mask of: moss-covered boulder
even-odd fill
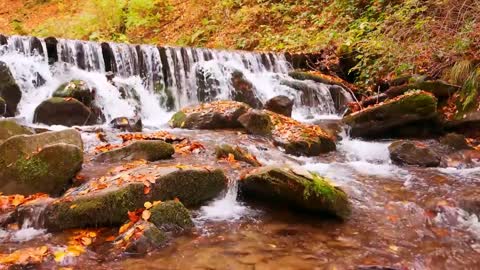
[[[81,102],[73,98],[63,98],[55,97],[44,101],[35,109],[34,116],[34,122],[49,125],[62,125],[70,127],[72,126],[91,125],[96,124],[97,120],[95,114]]]
[[[33,134],[33,130],[30,129],[20,125],[14,121],[12,120],[0,120],[0,144],[2,143],[9,138],[18,135],[29,135]]]
[[[151,212],[151,216],[149,220],[151,222],[164,231],[180,231],[190,229],[194,227],[194,223],[188,210],[180,201],[171,200],[171,201],[162,202],[152,207],[149,211]]]
[[[5,100],[1,97],[0,98],[0,116],[4,116],[6,113],[7,105]]]
[[[441,160],[441,156],[427,146],[419,143],[408,141],[401,140],[392,143],[388,148],[390,153],[390,157],[393,163],[400,165],[414,165],[422,167],[436,167],[440,165]]]
[[[249,111],[239,117],[238,120],[247,131],[251,134],[266,136],[270,136],[272,132],[273,126],[271,119],[269,115],[263,111],[251,109]]]
[[[86,82],[79,80],[73,80],[69,82],[64,84],[63,84],[57,88],[57,90],[53,93],[53,97],[68,98],[73,98],[79,101],[85,105],[85,106],[90,107],[92,103],[94,97],[94,93],[89,87]]]
[[[261,200],[266,200],[270,202],[282,202],[288,205],[310,212],[331,214],[340,218],[345,219],[350,215],[351,209],[347,194],[344,191],[330,183],[327,179],[298,168],[290,168],[284,166],[280,167],[265,167],[254,170],[238,183],[243,196],[250,197]]]
[[[79,133],[74,130],[67,130],[58,132],[47,132],[35,135],[20,135],[12,137],[0,145],[0,192],[7,194],[22,194],[27,195],[40,192],[54,195],[58,195],[70,184],[71,180],[81,168],[83,161],[83,144]]]
[[[141,159],[149,161],[155,161],[163,159],[167,159],[171,158],[175,151],[172,145],[168,143],[162,141],[156,140],[143,140],[139,141],[135,141],[128,145],[123,147],[99,154],[95,159],[96,161],[103,162],[140,160]]]
[[[196,129],[219,129],[238,128],[242,126],[238,121],[238,117],[246,112],[249,108],[249,106],[243,103],[234,101],[214,101],[214,102],[202,104],[184,108],[180,111],[174,114],[169,122],[171,127],[175,128]]]
[[[265,103],[264,109],[280,114],[284,115],[288,117],[291,117],[292,112],[294,103],[294,101],[288,97],[286,96],[280,95],[273,98],[272,98]]]
[[[222,145],[217,145],[215,149],[215,152],[217,159],[224,159],[229,157],[229,155],[233,155],[234,159],[238,161],[242,161],[247,163],[253,166],[259,167],[261,164],[258,160],[245,149],[238,146],[234,146],[227,144],[220,144]]]
[[[195,206],[214,198],[226,188],[227,180],[222,171],[202,167],[182,166],[168,166],[145,164],[113,176],[103,177],[89,182],[79,187],[71,189],[61,198],[47,206],[45,213],[45,226],[51,230],[58,230],[71,228],[95,227],[121,225],[128,217],[127,213],[143,207],[145,202],[162,201],[178,199],[187,206]]]
[[[21,99],[22,93],[13,76],[9,68],[5,63],[0,61],[0,97],[5,101],[6,107],[6,112],[3,116],[11,117],[15,116],[17,110],[17,106]]]
[[[167,237],[165,233],[158,228],[153,224],[147,221],[141,220],[137,222],[121,235],[117,237],[113,243],[114,246],[128,253],[143,255],[160,247],[166,243]]]
[[[369,107],[344,117],[343,121],[350,127],[350,134],[355,137],[379,137],[388,136],[408,125],[420,122],[434,119],[437,115],[437,99],[430,93],[422,91],[412,91],[393,99],[388,100],[375,106]]]

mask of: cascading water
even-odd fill
[[[75,40],[55,39],[54,55],[47,55],[53,51],[43,39],[31,37],[13,36],[7,38],[7,45],[1,46],[0,59],[9,65],[23,92],[23,97],[19,107],[19,115],[32,122],[34,108],[42,101],[50,97],[56,88],[71,79],[80,79],[86,81],[90,87],[96,90],[96,105],[101,108],[108,121],[121,116],[131,117],[137,115],[141,116],[145,123],[158,125],[167,121],[169,115],[166,111],[175,111],[185,106],[211,100],[234,99],[236,89],[232,82],[234,73],[252,83],[252,90],[257,99],[263,103],[276,95],[286,95],[294,100],[294,117],[302,119],[309,118],[315,115],[334,115],[336,111],[327,85],[306,81],[295,81],[287,75],[291,68],[283,54],[225,51],[195,48],[161,47],[112,43],[99,43]],[[111,70],[115,75],[113,81],[106,79],[104,73]],[[46,59],[54,59],[55,63],[48,65]]]

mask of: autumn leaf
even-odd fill
[[[146,208],[147,210],[151,208],[153,205],[153,204],[147,201],[147,202],[144,203],[145,210]]]
[[[148,220],[151,216],[151,212],[148,210],[144,210],[142,213],[142,219],[146,221],[148,221]]]
[[[144,185],[144,194],[149,194],[151,190],[151,187],[146,185]]]

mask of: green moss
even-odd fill
[[[169,201],[158,204],[151,209],[151,216],[150,221],[158,227],[161,228],[168,228],[172,226],[177,227],[184,229],[188,229],[193,227],[194,225],[189,212],[184,206],[181,202]]]
[[[178,111],[180,112],[175,113],[172,117],[169,123],[170,123],[170,126],[175,127],[182,127],[184,124],[187,118],[187,115],[182,111]]]
[[[335,188],[331,185],[329,184],[327,179],[322,177],[317,174],[313,173],[310,173],[313,175],[313,179],[310,181],[305,181],[305,186],[304,195],[307,200],[310,196],[315,194],[317,196],[322,197],[329,201],[333,203],[335,199],[336,195]]]
[[[20,181],[27,182],[33,181],[37,178],[42,178],[46,176],[49,172],[49,166],[47,162],[36,156],[30,158],[22,157],[16,162],[15,167],[18,172],[18,176]]]

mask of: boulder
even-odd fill
[[[408,125],[420,122],[434,119],[437,115],[437,100],[432,94],[422,91],[411,91],[406,94],[371,107],[369,107],[344,117],[343,121],[350,127],[350,135],[354,137],[382,137],[389,136]]]
[[[239,117],[238,120],[245,129],[251,134],[259,135],[264,136],[271,136],[273,125],[271,119],[269,115],[263,111],[251,109],[249,111]]]
[[[262,108],[262,103],[256,95],[256,91],[253,85],[244,75],[241,71],[235,70],[232,74],[231,82],[234,89],[233,96],[233,100],[245,103],[254,108]]]
[[[143,124],[141,118],[134,119],[125,117],[120,117],[113,119],[110,123],[110,124],[113,128],[118,129],[122,131],[135,132],[141,132],[143,128]]]
[[[439,142],[444,145],[445,145],[451,149],[456,151],[457,150],[469,150],[473,149],[468,143],[464,135],[459,134],[455,133],[449,133],[439,139]]]
[[[0,192],[7,194],[22,194],[27,195],[41,192],[53,195],[57,195],[65,189],[71,182],[71,180],[80,169],[83,162],[83,144],[79,133],[74,130],[65,130],[57,132],[47,132],[35,135],[19,135],[10,138],[0,145]]]
[[[123,250],[128,253],[138,254],[143,255],[160,247],[167,242],[167,237],[165,233],[158,228],[153,224],[147,221],[141,220],[137,222],[126,231],[115,239],[113,243],[114,246]]]
[[[292,111],[293,109],[294,101],[289,98],[286,96],[281,95],[273,98],[267,101],[264,107],[264,109],[280,114],[287,116],[287,117],[291,117]]]
[[[416,165],[422,167],[436,167],[440,165],[441,160],[441,156],[426,146],[421,144],[403,140],[393,142],[388,148],[390,153],[390,157],[393,163],[400,165]]]
[[[242,126],[238,121],[239,116],[245,113],[249,108],[249,106],[243,103],[234,101],[214,101],[214,102],[202,104],[184,108],[173,115],[169,123],[171,127],[175,128],[198,129],[217,129],[238,128]]]
[[[34,116],[34,122],[49,125],[62,125],[70,127],[72,126],[91,125],[96,124],[97,120],[95,116],[89,108],[79,101],[73,98],[63,98],[55,97],[44,101],[35,109]]]
[[[1,97],[0,98],[0,116],[4,116],[6,113],[7,105],[5,100]]]
[[[0,97],[5,101],[6,107],[6,112],[3,116],[10,117],[15,116],[17,110],[17,106],[21,99],[22,93],[7,65],[3,62],[0,61]]]
[[[123,147],[99,154],[95,159],[96,161],[103,162],[129,161],[134,160],[139,160],[141,159],[149,161],[155,161],[163,159],[167,159],[171,158],[175,151],[172,145],[168,143],[158,140],[141,140],[139,141],[135,141],[128,145]]]
[[[215,151],[215,152],[217,159],[226,158],[231,154],[237,161],[242,161],[256,167],[262,166],[260,162],[252,155],[245,149],[240,147],[236,146],[235,147],[227,144],[224,144],[216,146]]]
[[[261,200],[266,200],[273,203],[278,202],[282,202],[300,209],[316,213],[326,213],[345,219],[350,215],[351,209],[347,194],[341,189],[331,184],[327,179],[299,168],[289,168],[285,166],[279,167],[272,167],[270,166],[257,169],[251,172],[242,179],[239,183],[239,188],[244,196],[251,197]]]
[[[16,123],[15,121],[11,120],[1,120],[0,123],[0,144],[2,143],[9,138],[18,135],[30,135],[34,132],[30,129],[22,126]]]
[[[190,229],[194,227],[194,223],[188,210],[181,202],[172,200],[170,201],[162,202],[154,206],[150,209],[151,215],[149,221],[154,224],[163,231],[181,231]]]
[[[52,231],[73,228],[96,227],[121,225],[128,218],[127,213],[143,207],[145,202],[173,200],[177,198],[187,206],[196,206],[219,195],[226,188],[227,180],[222,171],[201,167],[183,166],[179,165],[175,166],[144,164],[132,169],[124,171],[114,176],[105,176],[98,179],[89,181],[81,186],[71,189],[60,198],[47,206],[44,213],[45,227]]]
[[[85,106],[90,107],[94,98],[94,94],[92,90],[88,86],[86,82],[79,80],[73,80],[69,82],[64,84],[63,84],[57,88],[57,90],[53,93],[53,97],[68,98],[73,98],[79,101],[85,105]]]

